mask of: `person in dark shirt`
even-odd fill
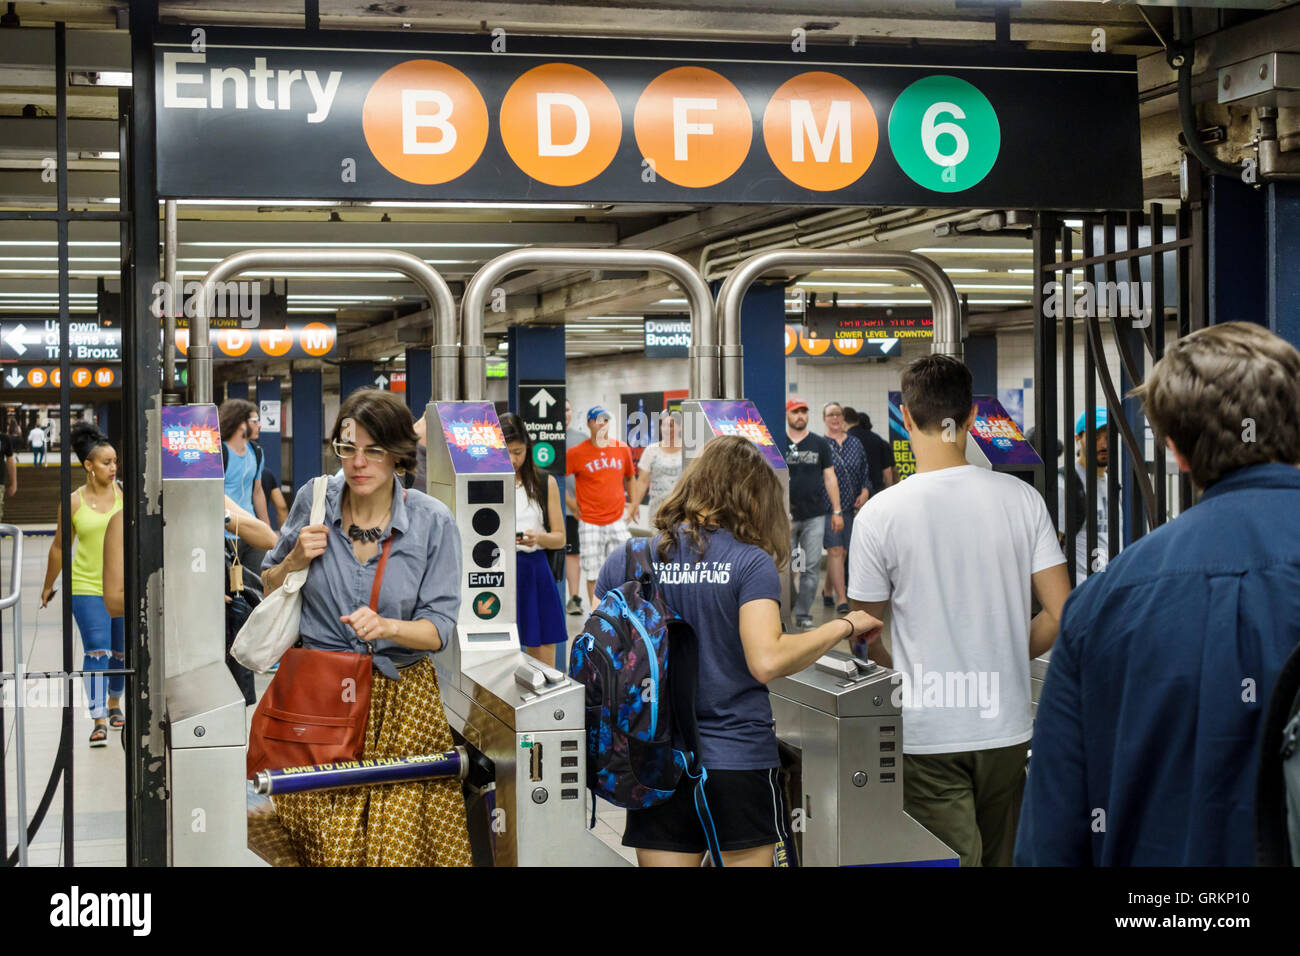
[[[1300,636],[1300,352],[1255,323],[1230,322],[1200,330],[1173,343],[1139,389],[1152,428],[1202,494],[1197,505],[1141,538],[1074,590],[1067,603],[1039,705],[1015,857],[1018,865],[1250,865],[1255,856],[1255,795],[1260,733],[1276,677]]]
[[[893,484],[895,480],[895,464],[892,444],[872,431],[872,423],[869,415],[846,405],[843,410],[848,428],[848,433],[858,439],[865,451],[868,463],[868,477],[872,494],[876,493]]]
[[[270,523],[273,528],[277,529],[283,526],[288,517],[289,511],[289,505],[283,493],[277,476],[264,466],[260,479],[268,506],[268,510],[273,512]]]
[[[793,599],[795,626],[805,628],[812,627],[811,607],[818,583],[828,509],[832,530],[839,532],[844,528],[839,489],[830,445],[825,439],[808,431],[808,404],[801,399],[792,397],[786,402],[787,438],[786,461],[789,479],[789,498],[791,518],[791,586],[797,589]]]

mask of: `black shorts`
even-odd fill
[[[707,800],[706,820],[711,818],[721,851],[744,850],[771,844],[789,844],[789,816],[783,790],[780,767],[766,770],[709,771],[702,793]],[[622,844],[629,847],[690,853],[708,852],[708,843],[700,814],[705,813],[703,800],[697,814],[694,781],[684,773],[675,793],[667,803],[645,809],[629,810]],[[778,849],[777,858],[785,856]]]
[[[566,515],[565,520],[566,539],[565,546],[565,551],[566,555],[580,555],[579,538],[578,521],[573,515]]]

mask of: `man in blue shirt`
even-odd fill
[[[1227,323],[1199,331],[1173,344],[1139,390],[1152,426],[1202,493],[1199,504],[1141,539],[1075,590],[1067,603],[1039,706],[1015,858],[1019,865],[1248,865],[1254,862],[1254,802],[1260,731],[1277,675],[1300,636],[1300,352],[1253,323]]]
[[[225,493],[241,507],[269,525],[265,492],[261,484],[262,456],[260,449],[253,443],[259,427],[257,406],[245,399],[231,398],[222,403],[219,409],[219,419],[223,445],[224,481]],[[259,568],[264,553],[242,542],[238,542],[240,562],[254,569]],[[227,530],[227,537],[233,537]]]

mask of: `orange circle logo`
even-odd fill
[[[799,186],[816,191],[829,191],[846,188],[860,178],[873,161],[878,145],[878,124],[873,110],[866,96],[852,83],[840,76],[824,72],[807,72],[791,78],[776,90],[768,104],[763,121],[764,142],[771,159],[784,176]]]
[[[580,67],[563,63],[549,63],[527,71],[514,82],[502,100],[499,118],[503,144],[516,165],[531,178],[553,186],[575,186],[591,180],[606,169],[618,150],[622,131],[622,116],[615,96],[596,75]]]
[[[27,377],[28,383],[33,387],[42,387],[46,384],[48,377],[45,371],[40,368],[33,368],[29,370]]]
[[[445,183],[458,177],[472,167],[484,149],[488,134],[488,110],[481,94],[465,74],[447,64],[430,60],[413,60],[397,65],[381,75],[368,92],[363,107],[363,129],[367,144],[378,162],[392,174],[408,182],[426,185]]]
[[[83,388],[90,384],[92,376],[90,370],[84,367],[78,367],[73,369],[72,380],[74,387]]]
[[[61,381],[61,370],[58,368],[52,368],[48,376],[50,385],[56,388],[60,387]]]
[[[226,355],[234,357],[242,355],[248,351],[253,341],[253,335],[247,330],[240,328],[228,328],[218,330],[216,334],[216,340],[219,350]]]
[[[805,331],[799,333],[800,344],[804,352],[810,355],[816,356],[824,354],[830,346],[831,340],[827,338],[810,338]]]
[[[95,370],[94,376],[96,384],[100,387],[109,387],[114,384],[115,376],[113,369],[109,367],[101,367]]]
[[[855,339],[847,338],[834,338],[833,343],[836,351],[845,356],[851,356],[856,354],[862,349],[865,340],[860,338]]]
[[[332,349],[335,337],[334,330],[323,323],[313,322],[305,325],[302,330],[301,337],[302,348],[308,354],[315,357],[324,356]]]
[[[798,336],[793,326],[787,324],[785,327],[785,335],[784,342],[786,355],[792,354],[796,347],[798,340]]]
[[[276,357],[284,355],[291,349],[293,341],[292,333],[286,329],[260,329],[257,338],[259,349],[269,356]]]
[[[177,350],[183,355],[187,355],[190,338],[189,330],[178,328],[175,334],[175,342]]]
[[[713,70],[691,66],[671,69],[652,80],[641,94],[634,113],[635,138],[643,157],[651,163],[656,175],[680,186],[698,188],[713,186],[734,174],[743,163],[749,151],[753,134],[753,119],[746,99],[730,81]]]

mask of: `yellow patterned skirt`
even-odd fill
[[[272,798],[277,813],[303,866],[472,866],[466,822],[466,810],[459,780],[450,779],[284,795]],[[404,669],[399,681],[374,673],[363,757],[395,757],[445,752],[453,747],[451,732],[444,712],[433,662],[427,657]]]

